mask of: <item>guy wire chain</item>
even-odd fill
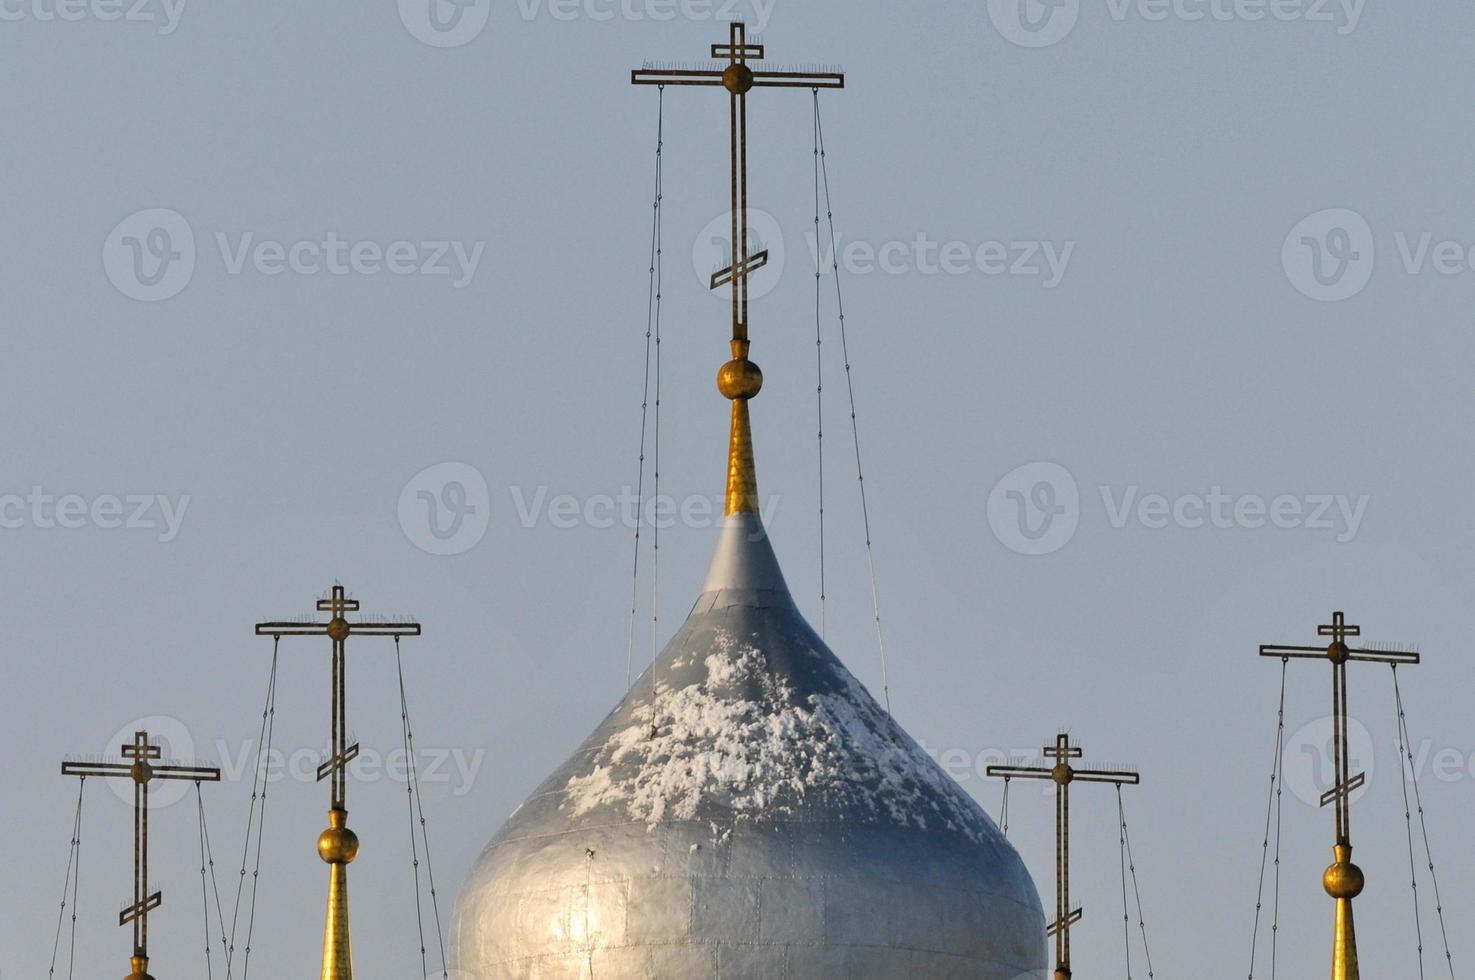
[[[1274,870],[1275,884],[1271,952],[1271,979],[1275,979],[1278,929],[1281,816],[1280,802],[1282,786],[1281,779],[1285,721],[1285,700],[1288,664],[1288,658],[1282,658],[1282,672],[1274,758],[1267,801],[1264,836],[1252,938],[1251,960],[1248,978],[1253,980],[1258,946],[1259,927],[1263,906],[1263,894],[1268,857],[1272,816],[1275,822],[1276,853]]]
[[[652,324],[658,313],[660,299],[657,269],[659,262],[662,191],[663,119],[664,86],[658,86],[658,129],[655,162],[655,188],[653,202],[648,293],[647,328],[645,334],[645,359],[641,414],[641,428],[634,541],[632,568],[631,605],[627,644],[626,677],[626,691],[630,689],[637,615],[641,524],[643,517],[643,487],[645,475],[646,441],[651,372],[652,338]]]
[[[215,901],[223,954],[227,960],[227,977],[230,977],[230,970],[226,936],[227,932],[223,916],[223,906],[221,901],[215,863],[213,856],[213,846],[203,806],[200,784],[196,781],[197,797],[200,809],[201,830],[212,889]],[[207,946],[208,944],[208,924],[207,926]]]
[[[1121,891],[1123,907],[1123,926],[1126,973],[1127,980],[1131,980],[1132,975],[1131,943],[1129,917],[1129,908],[1127,888],[1127,867],[1125,818],[1122,803],[1120,788],[1118,785],[1117,789],[1119,812],[1119,856]]]
[[[75,955],[76,915],[77,896],[75,880],[79,877],[80,857],[80,840],[83,793],[86,777],[79,779],[79,790],[71,838],[69,844],[69,855],[64,880],[64,885],[55,933],[51,962],[47,977],[54,977],[59,950],[59,942],[68,903],[68,895],[70,891],[73,910],[71,923],[68,977],[72,978]]]
[[[652,319],[654,351],[654,392],[652,473],[653,477],[653,497],[657,505],[652,511],[651,608],[651,666],[649,670],[651,714],[651,736],[656,732],[656,673],[654,668],[659,651],[659,600],[660,572],[659,555],[660,521],[659,517],[660,477],[662,366],[661,305],[663,266],[663,231],[658,208],[656,223],[655,251],[656,257],[654,278],[655,302]],[[662,196],[663,167],[662,158],[658,156],[657,179],[657,204]],[[660,98],[663,104],[664,86],[659,86]],[[663,140],[658,137],[658,150]]]
[[[204,950],[207,967],[207,978],[213,977],[213,965],[210,935],[210,923],[207,878],[207,865],[204,832],[204,818],[201,787],[200,781],[195,781],[197,793],[198,837],[201,861],[200,868],[202,903],[202,912],[204,924]]]
[[[1412,742],[1408,731],[1407,722],[1397,678],[1397,664],[1392,666],[1401,742],[1406,748],[1410,773],[1413,777],[1414,800],[1420,820],[1422,838],[1436,904],[1437,917],[1439,922],[1445,957],[1451,980],[1455,980],[1446,924],[1444,918],[1441,898],[1427,828],[1425,813],[1415,772],[1411,748]]]
[[[1404,811],[1413,913],[1416,936],[1418,968],[1420,980],[1424,980],[1424,942],[1422,934],[1422,922],[1412,830],[1408,784],[1411,777],[1412,755],[1405,745],[1401,711],[1397,689],[1396,665],[1392,665],[1395,691],[1396,724],[1398,729],[1398,747],[1400,767],[1400,779],[1404,805]],[[1409,762],[1405,763],[1406,754]]]
[[[1010,786],[1011,780],[1007,775],[1004,779],[1004,783],[1001,806],[1001,833],[1007,840],[1008,834],[1008,814]]]
[[[815,292],[816,384],[819,574],[821,639],[826,638],[827,616],[825,513],[825,487],[823,411],[822,291],[822,264],[818,251],[820,228],[820,165],[819,118],[816,104],[813,153],[814,237],[816,245]]]
[[[879,602],[879,594],[864,480],[854,389],[848,346],[846,322],[838,265],[838,249],[833,214],[818,92],[817,88],[812,90],[815,120],[815,129],[831,248],[832,273],[834,277],[838,319],[843,361],[847,387],[860,497],[861,502],[874,617],[882,672],[883,700],[889,717],[891,713],[885,646]]]
[[[260,875],[261,854],[268,783],[267,776],[274,733],[275,693],[277,680],[280,637],[275,636],[267,694],[258,741],[258,755],[244,844],[227,955],[227,977],[231,976],[242,895],[251,843],[253,819],[256,827],[256,854],[253,872],[242,979],[249,975],[249,964]],[[258,798],[260,805],[259,817],[257,813]]]
[[[1121,787],[1118,783],[1117,790],[1122,833],[1125,843],[1127,863],[1132,883],[1132,890],[1137,913],[1139,930],[1143,945],[1143,952],[1147,967],[1149,980],[1155,977],[1147,936],[1139,883],[1136,871],[1130,834],[1125,817],[1121,794]]]
[[[425,962],[425,949],[419,880],[419,857],[415,851],[414,824],[418,817],[433,914],[441,959],[443,980],[449,980],[448,967],[429,843],[427,822],[423,809],[423,796],[418,785],[418,771],[415,763],[413,730],[409,714],[399,637],[395,636],[395,647],[403,731],[409,780],[408,793],[411,804],[411,840],[415,871],[417,924],[419,931],[423,973],[429,977]]]

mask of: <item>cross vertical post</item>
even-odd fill
[[[148,914],[162,905],[162,892],[149,893],[148,870],[149,848],[149,784],[155,780],[188,780],[196,782],[218,782],[222,776],[219,768],[154,763],[162,757],[162,747],[151,742],[147,731],[137,731],[132,741],[121,746],[121,754],[128,762],[117,763],[95,762],[64,762],[60,769],[63,776],[114,778],[129,778],[134,784],[134,882],[132,903],[119,914],[119,925],[133,925],[133,951],[130,958],[131,972],[127,980],[153,980],[148,974]]]
[[[1076,769],[1069,761],[1083,757],[1083,748],[1071,744],[1069,734],[1058,734],[1055,744],[1041,750],[1045,757],[1055,761],[1052,767],[989,766],[986,771],[987,776],[1010,780],[1016,778],[1053,781],[1056,787],[1056,920],[1048,926],[1047,936],[1054,938],[1056,959],[1055,980],[1069,980],[1071,973],[1070,928],[1083,917],[1083,909],[1071,909],[1070,888],[1070,786],[1076,782],[1106,783],[1118,785],[1140,785],[1140,776],[1134,772]]]
[[[1326,647],[1261,645],[1259,656],[1280,658],[1284,663],[1292,659],[1327,660],[1332,666],[1333,738],[1333,766],[1335,785],[1321,796],[1321,806],[1334,805],[1335,825],[1334,862],[1323,874],[1323,888],[1335,903],[1331,980],[1360,980],[1352,902],[1365,888],[1365,877],[1361,869],[1353,863],[1350,822],[1351,794],[1365,784],[1365,773],[1351,774],[1348,746],[1348,690],[1347,665],[1352,662],[1384,663],[1394,666],[1419,664],[1422,660],[1418,653],[1355,648],[1348,647],[1346,638],[1361,636],[1360,626],[1347,624],[1343,611],[1335,611],[1331,623],[1318,626],[1318,635],[1332,640]]]
[[[632,71],[632,85],[723,87],[729,94],[731,237],[730,264],[712,276],[710,287],[731,286],[731,359],[718,371],[718,391],[733,402],[725,514],[758,514],[759,505],[747,402],[761,391],[763,373],[749,358],[749,278],[769,261],[767,249],[750,255],[748,207],[747,96],[754,88],[844,88],[843,72],[755,71],[748,63],[765,60],[765,45],[750,42],[744,22],[730,23],[728,41],[710,46],[710,57],[726,67],[694,69],[658,69],[649,67]]]
[[[335,584],[328,596],[317,601],[316,610],[329,613],[328,623],[283,621],[259,623],[255,629],[256,635],[273,637],[327,635],[332,643],[330,728],[331,742],[328,758],[318,767],[317,780],[330,779],[329,827],[319,836],[317,847],[320,858],[331,867],[321,980],[353,980],[346,869],[359,853],[359,838],[347,825],[346,793],[348,765],[359,754],[359,744],[347,745],[346,642],[350,634],[370,636],[420,636],[422,627],[416,622],[350,622],[344,614],[360,611],[359,601],[349,598],[341,584]]]

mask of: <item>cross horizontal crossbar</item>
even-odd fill
[[[711,55],[712,59],[731,60],[738,58],[745,60],[765,60],[765,45],[748,43],[737,46],[729,43],[711,45]]]
[[[632,85],[656,85],[721,87],[723,83],[723,71],[714,69],[634,69],[631,76]],[[767,87],[844,89],[844,73],[834,72],[813,73],[781,71],[754,71],[753,76],[753,88]]]
[[[327,635],[329,624],[294,622],[269,622],[256,624],[255,634],[259,636],[310,636]],[[405,623],[349,623],[350,633],[355,635],[374,636],[421,636],[421,625],[417,623]]]
[[[769,260],[769,251],[765,249],[747,258],[744,262],[740,263],[742,273],[748,275],[757,270],[766,266]],[[710,289],[716,289],[725,284],[731,282],[735,272],[734,266],[729,266],[711,275]]]
[[[1068,927],[1077,923],[1083,918],[1083,909],[1078,908],[1068,916],[1064,924]],[[1062,924],[1058,920],[1048,926],[1047,937],[1054,937],[1062,929]]]
[[[317,768],[317,781],[321,781],[333,772],[344,768],[360,754],[360,745],[356,743],[341,754],[330,758]]]
[[[1072,780],[1079,782],[1104,783],[1122,785],[1140,785],[1140,774],[1135,773],[1083,770],[1075,770],[1072,774]]]
[[[1353,777],[1344,785],[1339,785],[1322,794],[1320,801],[1320,806],[1324,807],[1343,797],[1349,797],[1354,792],[1366,784],[1366,773],[1360,773]]]
[[[1399,665],[1417,665],[1421,663],[1421,654],[1414,652],[1387,651],[1368,649],[1348,649],[1348,661],[1380,663]],[[1286,646],[1265,644],[1260,646],[1260,656],[1287,659],[1329,659],[1330,655],[1326,647],[1302,646]]]
[[[137,903],[121,911],[119,917],[119,926],[125,925],[141,917],[146,917],[147,913],[160,907],[162,903],[162,892],[156,892],[145,900]]]
[[[202,782],[220,782],[221,770],[217,768],[188,766],[162,766],[150,765],[146,771],[147,780],[184,780]],[[85,763],[63,762],[60,773],[66,776],[124,778],[132,778],[134,769],[131,763]]]
[[[1045,768],[1025,767],[989,766],[986,770],[986,775],[991,777],[1014,778],[1045,779],[1053,779],[1053,770]]]

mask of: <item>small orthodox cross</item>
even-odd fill
[[[838,72],[754,71],[748,63],[765,59],[764,45],[749,42],[744,22],[732,22],[727,43],[712,44],[710,58],[728,63],[724,69],[639,69],[632,71],[632,85],[719,86],[729,91],[730,121],[732,264],[712,276],[711,289],[731,283],[734,357],[742,360],[746,355],[748,317],[748,281],[750,274],[765,265],[769,257],[766,250],[749,255],[747,204],[747,93],[755,88],[844,88],[844,75]]]
[[[349,622],[344,614],[360,611],[359,601],[347,597],[342,584],[335,584],[327,598],[317,600],[316,609],[331,614],[327,623],[303,622],[269,622],[256,624],[256,636],[327,636],[332,640],[331,750],[328,758],[317,770],[318,781],[331,777],[332,810],[346,810],[347,766],[358,755],[359,745],[346,745],[346,640],[350,634],[370,636],[418,636],[421,632],[421,624],[413,622]]]
[[[1331,623],[1318,626],[1318,636],[1332,638],[1327,647],[1262,645],[1259,656],[1280,658],[1283,662],[1293,659],[1328,660],[1332,668],[1334,786],[1321,796],[1321,806],[1335,805],[1336,841],[1334,845],[1334,862],[1323,876],[1324,889],[1337,903],[1332,975],[1335,980],[1358,980],[1356,945],[1350,901],[1363,891],[1365,879],[1360,869],[1351,862],[1350,798],[1366,782],[1365,773],[1351,774],[1348,746],[1348,697],[1347,664],[1351,662],[1385,663],[1394,666],[1420,664],[1419,653],[1349,648],[1346,638],[1361,636],[1360,626],[1347,624],[1343,611],[1335,611]]]
[[[146,977],[148,958],[148,915],[162,904],[162,892],[148,893],[149,818],[148,787],[153,780],[187,780],[197,782],[219,782],[222,772],[219,768],[156,764],[163,754],[159,745],[151,743],[147,731],[137,731],[131,743],[125,743],[121,749],[122,757],[132,761],[122,763],[64,762],[61,767],[62,775],[79,777],[128,778],[134,782],[134,887],[132,904],[120,912],[119,925],[133,925],[132,976]]]
[[[1141,779],[1137,773],[1100,770],[1081,770],[1073,767],[1068,760],[1081,758],[1084,752],[1080,746],[1072,745],[1068,734],[1059,734],[1054,745],[1043,749],[1043,755],[1056,763],[1051,768],[999,766],[988,766],[987,775],[1008,780],[1017,778],[1053,781],[1056,785],[1056,865],[1057,885],[1056,920],[1049,926],[1047,934],[1055,940],[1056,963],[1055,980],[1067,980],[1071,975],[1070,929],[1084,915],[1081,909],[1071,909],[1070,892],[1070,821],[1069,796],[1071,784],[1075,782],[1106,783],[1118,785],[1138,785]]]

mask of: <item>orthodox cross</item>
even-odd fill
[[[1008,780],[1017,778],[1053,781],[1056,785],[1056,869],[1057,885],[1056,920],[1049,926],[1047,935],[1055,939],[1056,965],[1055,980],[1067,980],[1071,975],[1070,929],[1084,915],[1081,909],[1071,909],[1070,892],[1070,785],[1075,782],[1104,783],[1119,785],[1138,785],[1141,779],[1137,773],[1099,770],[1081,770],[1073,767],[1068,760],[1081,758],[1084,752],[1080,746],[1072,745],[1068,734],[1059,734],[1054,746],[1043,748],[1043,755],[1056,763],[1051,768],[988,766],[987,775]]]
[[[756,514],[759,509],[747,403],[762,387],[762,372],[749,360],[748,307],[750,275],[768,262],[767,249],[750,255],[748,238],[747,93],[756,88],[783,88],[836,89],[844,87],[844,75],[838,72],[754,71],[748,63],[765,59],[764,45],[750,42],[743,22],[731,23],[727,43],[712,44],[709,57],[727,66],[696,69],[661,69],[649,67],[632,71],[633,85],[722,87],[729,93],[730,133],[731,252],[729,265],[711,276],[711,289],[731,285],[732,359],[723,366],[718,375],[718,389],[733,402],[726,504],[726,514]]]
[[[1284,662],[1294,659],[1330,660],[1332,671],[1334,785],[1321,796],[1321,806],[1335,805],[1336,841],[1334,845],[1334,862],[1323,874],[1323,888],[1336,904],[1332,975],[1333,980],[1358,980],[1359,974],[1352,906],[1352,900],[1361,893],[1365,885],[1364,873],[1351,861],[1350,800],[1352,793],[1365,784],[1365,773],[1351,774],[1348,747],[1348,699],[1347,666],[1349,662],[1383,663],[1395,666],[1420,664],[1418,653],[1349,648],[1346,638],[1360,636],[1360,626],[1347,624],[1343,611],[1333,613],[1332,623],[1318,626],[1318,635],[1332,638],[1327,647],[1261,645],[1260,656],[1280,658]]]
[[[222,771],[217,768],[156,764],[163,754],[160,746],[150,742],[147,731],[137,731],[132,742],[122,745],[121,754],[129,762],[115,763],[91,762],[63,762],[61,770],[62,775],[79,777],[130,778],[134,785],[134,887],[132,904],[120,912],[119,925],[133,925],[133,950],[129,980],[147,980],[148,952],[148,915],[162,905],[162,892],[148,892],[149,816],[148,789],[153,780],[189,780],[198,783],[220,781]]]
[[[330,865],[330,882],[322,970],[322,980],[352,980],[352,962],[348,920],[346,866],[356,858],[359,847],[358,837],[347,827],[346,792],[348,764],[359,754],[359,744],[347,745],[346,704],[346,641],[350,634],[368,636],[419,636],[422,628],[417,622],[348,622],[345,613],[360,611],[359,601],[347,597],[344,588],[336,583],[328,597],[317,601],[316,608],[329,613],[329,622],[269,622],[256,624],[256,635],[285,636],[328,636],[332,641],[331,746],[328,759],[317,769],[317,780],[331,779],[331,807],[329,813],[329,828],[320,835],[317,846],[321,859]]]

